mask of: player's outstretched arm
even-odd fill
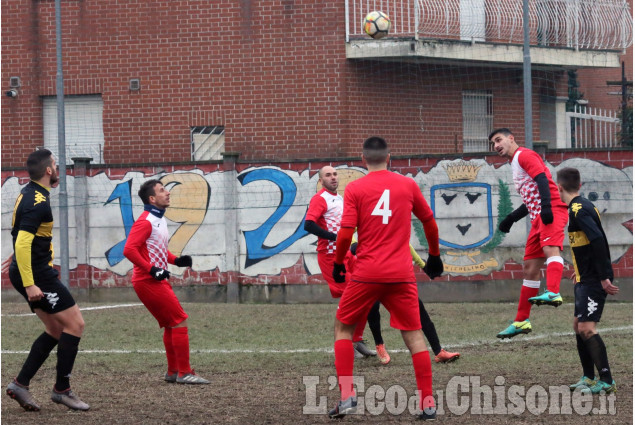
[[[424,268],[426,264],[419,255],[416,251],[412,245],[409,245],[411,256],[416,265],[423,269]]]
[[[329,231],[321,227],[315,222],[311,220],[305,220],[304,229],[306,231],[321,238],[326,239],[334,242],[337,238],[337,234]]]
[[[499,225],[499,230],[504,233],[509,233],[510,230],[513,224],[525,217],[529,214],[529,212],[524,202],[520,207],[513,211],[504,218]]]
[[[193,262],[192,261],[192,257],[188,255],[183,255],[185,256],[176,257],[174,260],[174,264],[178,267],[192,267]]]

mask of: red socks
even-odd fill
[[[563,266],[564,266],[562,257],[558,256],[551,256],[546,261],[546,286],[548,291],[558,294],[562,277],[563,270]]]
[[[514,321],[523,321],[529,319],[530,315],[530,311],[532,306],[527,299],[537,296],[539,289],[540,285],[540,281],[523,280],[523,284],[521,288],[521,292],[518,305],[517,315]]]
[[[188,327],[176,327],[171,329],[172,337],[172,345],[178,370],[179,377],[192,372],[189,359],[190,354],[189,347]]]
[[[178,371],[178,367],[174,350],[172,342],[172,328],[165,327],[164,330],[163,340],[166,351],[167,362],[168,366],[168,373],[173,373]]]
[[[356,326],[353,336],[353,342],[358,342],[362,340],[365,327],[366,327],[367,319],[362,319]]]
[[[431,362],[429,352],[427,351],[422,351],[412,355],[413,366],[414,368],[418,393],[419,391],[420,402],[419,406],[421,410],[435,406],[432,389],[432,379]]]
[[[335,340],[334,346],[335,358],[335,365],[341,393],[341,400],[345,400],[355,394],[353,387],[354,350],[352,341],[347,339]]]

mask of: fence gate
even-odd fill
[[[573,112],[566,112],[567,127],[567,146],[574,148],[595,148],[616,147],[620,146],[619,134],[620,130],[620,121],[615,111],[598,109],[599,108],[588,108],[583,105],[575,105]]]

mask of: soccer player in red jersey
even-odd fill
[[[529,318],[532,305],[552,305],[556,307],[562,304],[562,298],[559,292],[564,263],[561,254],[564,238],[564,229],[568,221],[567,207],[560,199],[557,187],[553,180],[550,172],[540,156],[532,150],[517,145],[513,134],[508,128],[502,128],[493,131],[488,137],[498,154],[510,160],[514,184],[523,201],[522,205],[510,214],[500,223],[499,228],[502,232],[508,233],[514,223],[529,215],[531,220],[531,229],[526,242],[523,269],[524,277],[516,317],[512,324],[498,334],[497,338],[511,338],[522,333],[528,333],[532,330]],[[546,291],[538,297],[541,268],[546,262]]]
[[[413,179],[388,171],[387,166],[390,156],[387,142],[379,137],[370,137],[363,144],[362,159],[370,173],[348,185],[345,192],[343,217],[336,245],[336,255],[333,271],[334,281],[341,282],[345,281],[346,270],[343,263],[356,227],[359,239],[355,269],[340,301],[335,321],[335,364],[342,397],[336,407],[329,412],[329,417],[338,418],[356,411],[357,403],[352,380],[354,361],[352,338],[356,323],[364,317],[376,301],[380,301],[391,314],[390,326],[401,330],[405,344],[411,352],[422,412],[418,418],[426,420],[436,418],[436,410],[432,390],[431,361],[421,328],[418,304],[418,293],[409,246],[412,212],[422,222],[429,246],[429,255],[425,271],[432,278],[440,276],[443,270],[439,247],[438,228],[431,210]]]
[[[168,280],[170,274],[167,269],[168,263],[181,267],[192,267],[192,258],[188,256],[177,257],[168,250],[169,235],[166,220],[163,216],[166,208],[170,205],[169,192],[159,180],[153,179],[143,183],[138,193],[144,204],[144,211],[134,224],[127,239],[123,254],[134,264],[132,280],[134,289],[141,301],[164,329],[163,339],[167,357],[168,369],[164,379],[169,383],[190,384],[209,384],[210,382],[194,373],[190,365],[189,340],[187,322],[188,315],[183,310]]]
[[[346,282],[339,283],[333,279],[332,273],[335,256],[335,243],[340,226],[343,208],[343,197],[337,193],[339,182],[337,170],[331,166],[324,166],[318,171],[319,181],[323,188],[312,197],[306,214],[304,229],[308,232],[318,237],[317,256],[320,269],[324,278],[327,282],[333,298],[340,298],[346,286]],[[383,350],[385,356],[380,358],[383,364],[387,364],[390,360],[384,346],[381,334],[379,310],[378,302],[369,313],[368,320],[379,350]],[[363,334],[367,319],[362,319],[357,326],[353,338],[356,358],[368,357],[377,355],[368,349],[363,340]]]

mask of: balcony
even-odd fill
[[[419,61],[434,60],[493,62],[511,65],[522,64],[523,25],[522,0],[394,0],[388,1],[346,0],[346,24],[347,58],[372,59],[408,58]],[[600,67],[619,67],[619,54],[632,44],[632,17],[628,3],[623,0],[529,0],[529,23],[532,63],[537,66]],[[365,15],[372,10],[382,10],[391,17],[392,27],[389,37],[376,41],[369,38],[363,32],[361,23]]]

